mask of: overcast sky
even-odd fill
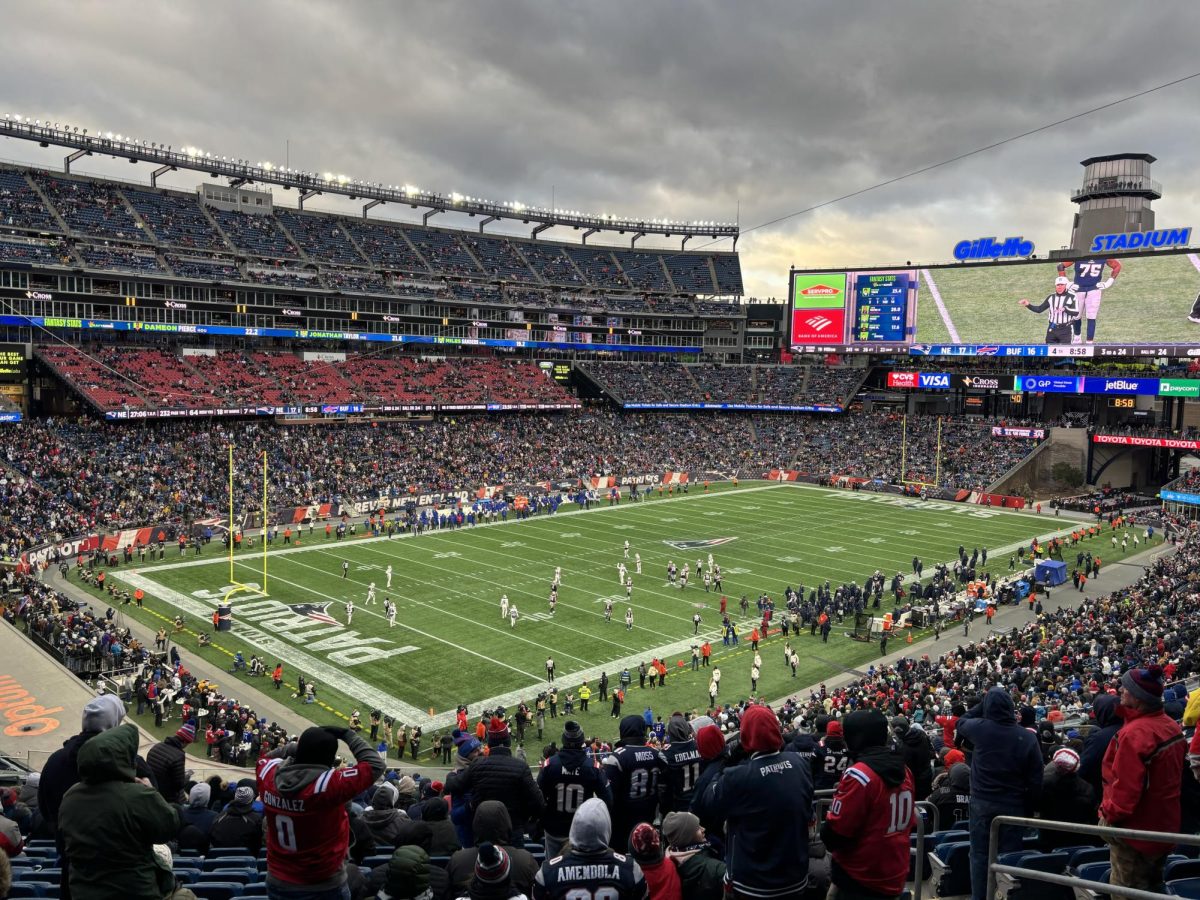
[[[495,199],[574,209],[653,218],[739,220],[744,229],[1199,70],[1200,2],[899,2],[895,0],[602,2],[510,0],[429,3],[212,0],[204,3],[20,2],[4,3],[5,45],[0,58],[0,110],[282,165],[288,150],[292,167]],[[1200,78],[912,179],[745,235],[738,244],[749,295],[785,297],[787,267],[947,260],[957,239],[1024,234],[1043,252],[1067,243],[1083,157],[1125,151],[1153,153],[1165,196],[1156,205],[1159,226],[1200,225]],[[5,140],[0,157],[61,166],[61,153]],[[76,169],[148,181],[150,168],[87,159]],[[194,174],[173,183],[194,188]],[[323,197],[317,208],[341,209]]]

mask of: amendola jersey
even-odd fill
[[[276,787],[276,778],[286,760],[278,758],[259,759],[257,770],[258,789],[263,802],[266,825],[269,874],[278,880],[299,885],[310,885],[333,879],[344,865],[349,841],[349,828],[345,803],[372,785],[376,773],[365,763],[338,769],[331,768],[295,792],[281,793]]]
[[[840,835],[855,838],[848,850],[834,851],[834,861],[853,879],[867,889],[891,896],[900,895],[907,879],[910,854],[910,834],[914,826],[914,780],[911,771],[906,768],[903,784],[890,788],[879,775],[861,762],[847,768],[838,786],[825,822]]]
[[[598,853],[585,853],[573,852],[546,861],[536,874],[532,892],[534,900],[644,900],[648,895],[645,877],[637,863],[630,857],[609,850]]]

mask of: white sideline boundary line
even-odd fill
[[[929,269],[923,269],[922,274],[927,284],[928,288],[950,337],[950,342],[956,344],[961,343],[958,333],[940,294]]]
[[[390,713],[399,713],[400,720],[436,729],[452,726],[456,721],[456,710],[438,713],[433,716],[358,679],[263,630],[239,621],[232,633],[276,657],[301,668],[331,687]],[[690,659],[691,644],[706,640],[720,642],[720,632],[705,631],[674,642],[556,677],[555,683],[572,685],[596,681],[602,672],[618,675],[623,668],[633,669],[650,655],[663,660],[682,653]],[[218,564],[228,560],[225,556],[146,567],[135,572],[114,573],[114,577],[157,597],[202,620],[211,617],[211,609],[202,602],[145,577],[149,573]],[[732,496],[788,488],[819,491],[827,495],[865,504],[849,490],[799,482],[782,481],[708,494],[687,495],[651,502],[652,507],[675,502]],[[900,502],[870,501],[869,505],[911,506],[916,511],[938,504],[928,511],[939,512],[956,509],[972,509],[978,505],[943,501],[921,501],[899,495],[869,492],[871,496],[888,498]],[[467,532],[483,527],[520,524],[554,518],[630,508],[643,509],[643,504],[626,500],[620,505],[589,510],[579,509],[521,520],[500,521],[461,530]],[[528,686],[469,704],[474,708],[493,709],[498,706],[512,707],[546,683],[539,680]],[[268,556],[317,551],[329,552],[338,544],[328,544],[323,543],[269,551]],[[979,506],[980,511],[1043,522],[1044,517],[1019,511]],[[350,546],[418,538],[414,533],[395,538],[379,537],[348,539]],[[1029,542],[1024,540],[990,550],[988,555],[1009,553]],[[1071,533],[1069,528],[1037,534],[1039,541]],[[240,565],[250,565],[257,555],[250,553],[234,560]],[[440,643],[451,643],[407,626],[407,630]],[[714,660],[723,652],[718,645],[713,652]]]

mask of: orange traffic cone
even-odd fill
[[[907,639],[907,644],[913,644],[913,640],[911,626],[908,630]]]

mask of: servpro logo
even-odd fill
[[[837,296],[843,292],[838,288],[822,284],[818,284],[799,291],[800,295],[808,297],[819,296]]]
[[[36,704],[35,699],[23,686],[8,675],[2,675],[0,679],[0,708],[3,712],[3,717],[10,723],[4,727],[4,734],[12,737],[35,736],[54,731],[59,727],[60,721],[49,714],[63,712],[62,706],[47,708]]]

